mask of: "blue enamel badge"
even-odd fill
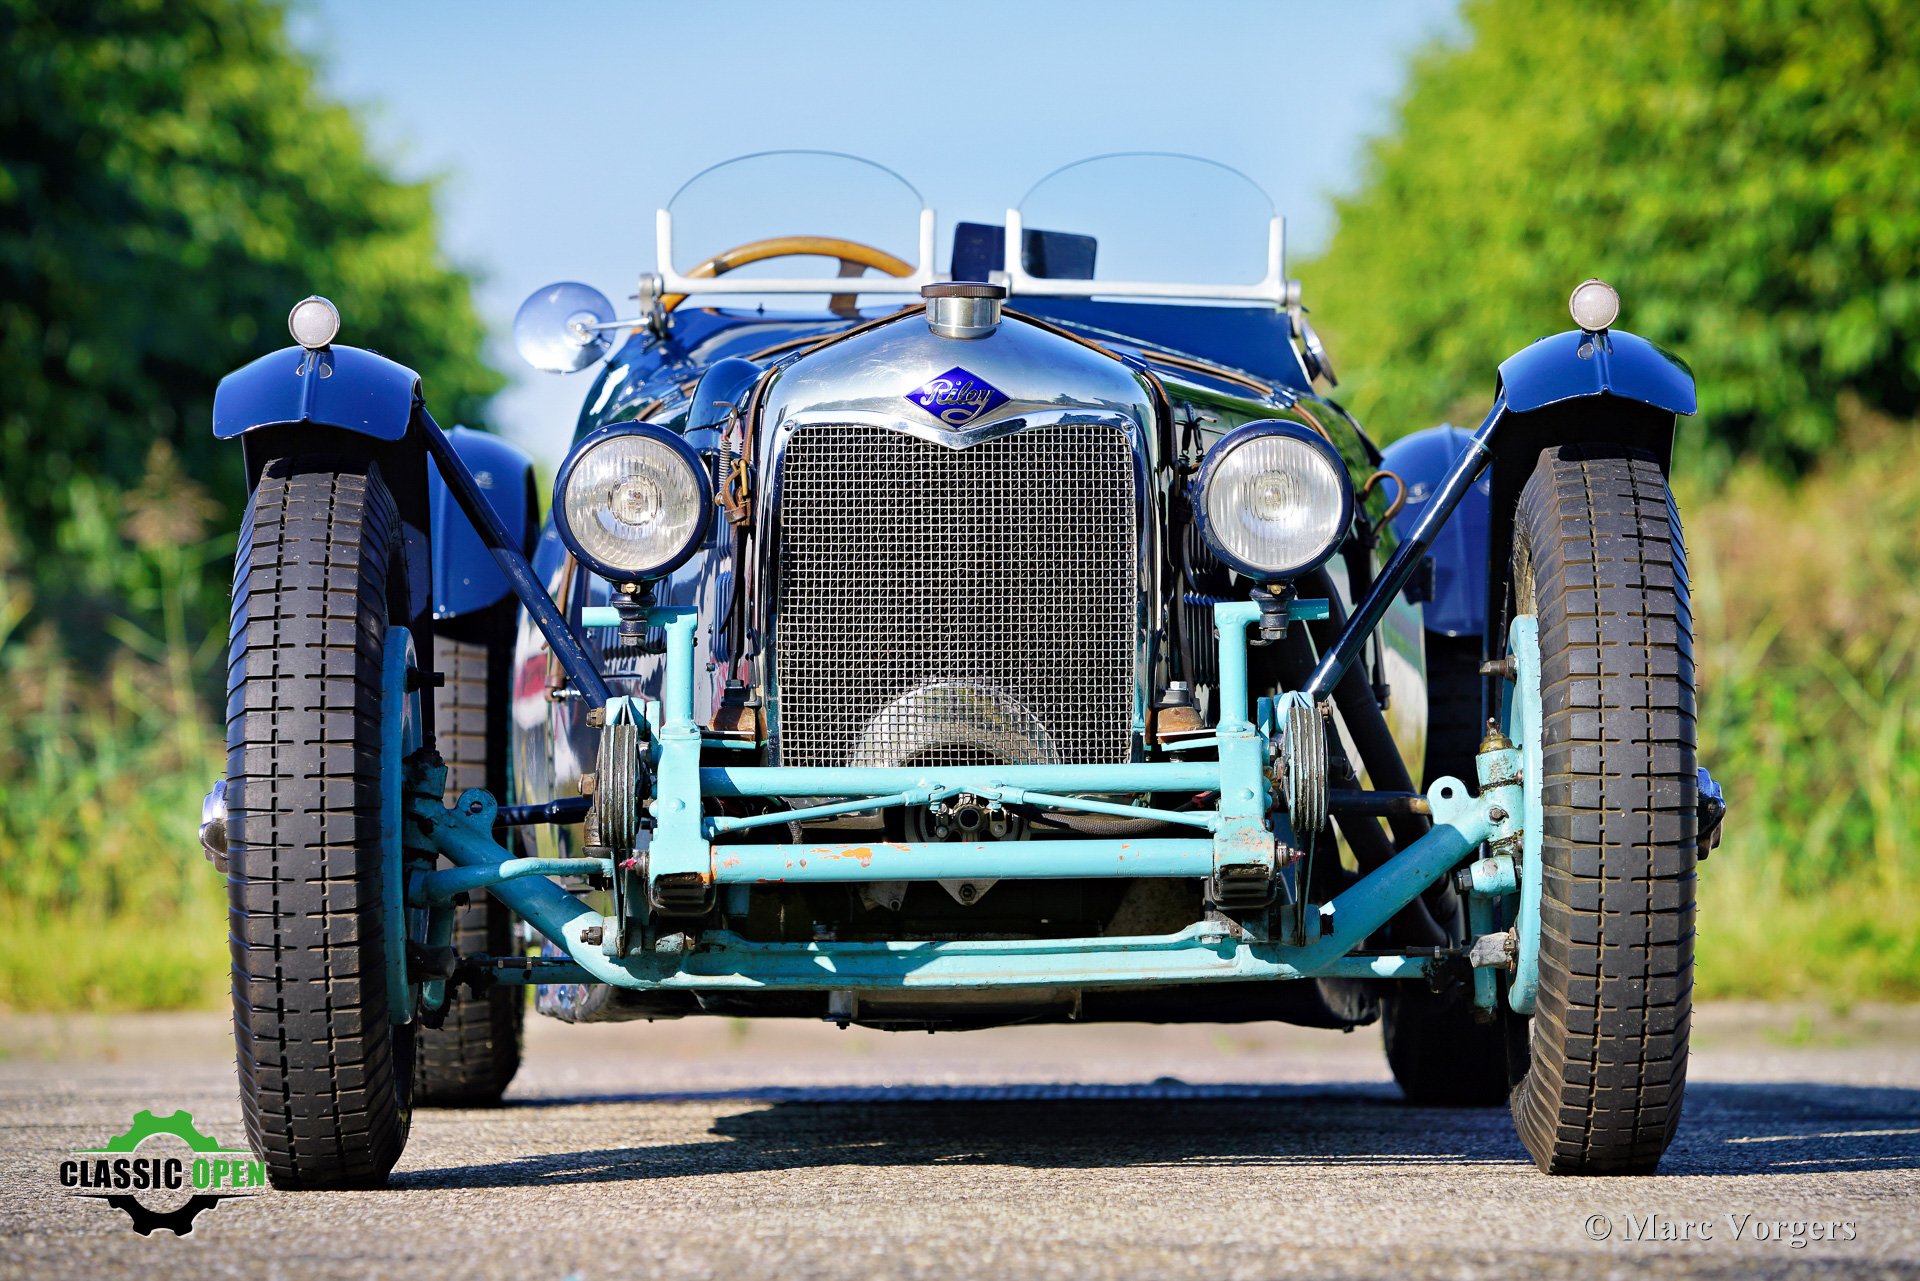
[[[907,399],[951,427],[962,427],[1007,401],[1008,397],[983,379],[956,366],[908,394]]]

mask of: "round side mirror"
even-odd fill
[[[520,356],[531,366],[542,371],[564,374],[580,371],[605,357],[611,344],[606,333],[593,327],[615,319],[613,307],[603,294],[589,286],[571,281],[545,286],[528,297],[516,314],[513,330],[514,343]]]
[[[1297,326],[1308,374],[1312,377],[1324,378],[1329,385],[1337,385],[1338,381],[1324,343],[1305,315],[1303,307],[1297,315]]]

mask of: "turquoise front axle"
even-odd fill
[[[642,990],[847,990],[1099,987],[1335,977],[1413,980],[1444,964],[1464,964],[1466,948],[1367,952],[1366,945],[1396,914],[1487,842],[1519,851],[1530,799],[1522,782],[1524,748],[1483,752],[1479,796],[1460,779],[1438,779],[1426,794],[1432,830],[1324,903],[1305,903],[1290,831],[1272,790],[1272,742],[1249,716],[1245,635],[1260,613],[1250,602],[1215,605],[1220,650],[1218,760],[1173,759],[1119,764],[876,768],[702,766],[703,735],[693,716],[693,616],[682,609],[654,609],[649,621],[666,632],[667,669],[660,703],[631,703],[608,713],[645,719],[652,837],[638,858],[518,859],[494,841],[495,800],[482,790],[469,791],[449,810],[426,788],[410,788],[409,842],[456,865],[415,874],[407,893],[413,905],[438,908],[460,893],[483,890],[505,901],[565,956],[493,959],[496,982],[601,983]],[[1081,878],[1269,878],[1276,901],[1271,909],[1211,914],[1176,934],[1056,939],[762,942],[728,930],[688,931],[675,917],[655,917],[649,930],[601,912],[552,878],[582,875],[676,877],[704,887]],[[903,843],[850,840],[731,843],[759,828],[903,805],[925,805],[964,794],[989,803],[1142,818],[1194,829],[1188,836]],[[713,813],[717,798],[785,800],[794,807],[748,816]],[[1143,796],[1194,797],[1193,807],[1174,809],[1141,803]],[[1526,900],[1528,870],[1523,863],[1519,899]],[[628,899],[644,911],[647,894]]]

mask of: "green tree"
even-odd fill
[[[232,528],[242,491],[237,450],[210,439],[211,394],[221,374],[287,342],[283,318],[292,302],[312,291],[334,298],[345,314],[347,340],[388,352],[422,373],[430,402],[442,420],[473,419],[501,381],[484,363],[468,276],[448,264],[438,245],[430,185],[395,181],[373,155],[350,112],[320,94],[311,65],[288,41],[282,5],[274,0],[0,0],[0,489],[0,510],[26,548],[41,610],[76,625],[110,604],[120,583],[113,557],[142,554],[145,541],[114,517],[113,505],[155,471],[199,478],[216,498],[214,528]],[[221,573],[211,571],[196,622],[215,624]],[[76,642],[100,629],[73,625]]]
[[[1468,0],[1465,44],[1430,50],[1416,62],[1393,134],[1373,145],[1361,191],[1339,204],[1338,230],[1325,256],[1302,272],[1358,414],[1385,437],[1448,418],[1473,422],[1492,400],[1494,363],[1533,338],[1568,326],[1563,300],[1589,274],[1609,279],[1624,295],[1620,325],[1678,352],[1692,364],[1700,386],[1703,421],[1682,430],[1683,441],[1795,467],[1835,439],[1837,406],[1846,398],[1903,419],[1920,406],[1920,23],[1905,0],[1676,0],[1648,5],[1622,0]]]

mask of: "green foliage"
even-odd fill
[[[1702,995],[1920,998],[1920,940],[1911,925],[1920,913],[1920,594],[1913,589],[1920,567],[1920,432],[1862,416],[1849,405],[1841,413],[1849,427],[1825,463],[1794,485],[1754,463],[1737,466],[1720,486],[1681,481],[1680,499],[1691,558],[1700,682],[1701,756],[1726,787],[1731,809],[1724,846],[1700,867],[1699,974]]]
[[[1920,27],[1899,0],[1673,0],[1659,4],[1468,0],[1464,45],[1428,51],[1415,65],[1393,135],[1374,144],[1362,189],[1344,202],[1327,255],[1301,272],[1359,417],[1385,438],[1447,419],[1474,423],[1491,403],[1496,362],[1538,336],[1569,327],[1564,300],[1578,280],[1598,274],[1622,291],[1622,326],[1680,353],[1696,370],[1702,415],[1682,425],[1681,503],[1693,557],[1703,754],[1733,805],[1725,845],[1701,869],[1701,995],[1920,996],[1920,947],[1910,929],[1920,898],[1920,459],[1911,421],[1920,399]]]
[[[420,372],[439,416],[471,421],[501,381],[485,364],[467,276],[448,266],[437,245],[430,186],[395,182],[371,154],[351,114],[318,94],[311,68],[288,44],[280,5],[267,0],[101,0],[88,4],[0,1],[0,379],[0,498],[27,549],[42,608],[60,618],[71,641],[87,643],[122,602],[112,599],[114,550],[74,523],[114,532],[113,497],[140,479],[152,443],[169,443],[186,474],[208,480],[218,526],[233,526],[242,492],[238,451],[210,439],[212,388],[224,373],[288,342],[283,317],[296,299],[318,291],[341,305],[348,340],[391,353]],[[213,627],[220,608],[219,574],[193,604],[196,621]],[[87,593],[45,590],[80,583]]]
[[[1338,230],[1325,257],[1302,272],[1358,415],[1385,438],[1442,420],[1476,421],[1492,398],[1495,363],[1537,336],[1570,327],[1563,302],[1578,280],[1598,274],[1623,293],[1622,326],[1679,353],[1695,368],[1703,414],[1681,434],[1715,453],[1752,452],[1776,464],[1799,465],[1834,440],[1839,395],[1904,419],[1920,404],[1920,26],[1903,0],[1671,0],[1667,3],[1468,0],[1466,45],[1429,51],[1416,62],[1393,135],[1374,144],[1362,190],[1339,204]]]
[[[224,651],[227,571],[243,489],[239,450],[210,438],[211,396],[222,374],[288,342],[283,319],[294,300],[317,291],[341,305],[347,340],[386,351],[419,371],[438,416],[472,422],[501,379],[484,364],[468,279],[438,249],[430,185],[395,182],[369,150],[350,112],[319,95],[312,70],[289,44],[276,0],[0,0],[0,554],[0,1008],[133,1008],[210,1003],[225,983],[222,881],[201,859],[192,835],[200,795],[221,770],[222,740],[212,700]]]
[[[188,637],[186,621],[208,562],[230,552],[230,536],[208,536],[202,518],[211,504],[158,447],[147,475],[125,501],[125,524],[133,537],[179,539],[166,551],[127,557],[117,586],[156,623],[152,631],[122,619],[119,649],[99,668],[75,662],[50,623],[23,630],[34,604],[20,561],[24,551],[0,530],[0,1009],[153,1008],[210,1004],[225,982],[222,880],[200,857],[192,834],[199,796],[222,769],[222,733],[200,697],[195,676],[223,649],[224,629]],[[119,532],[110,525],[86,534],[116,544]]]

